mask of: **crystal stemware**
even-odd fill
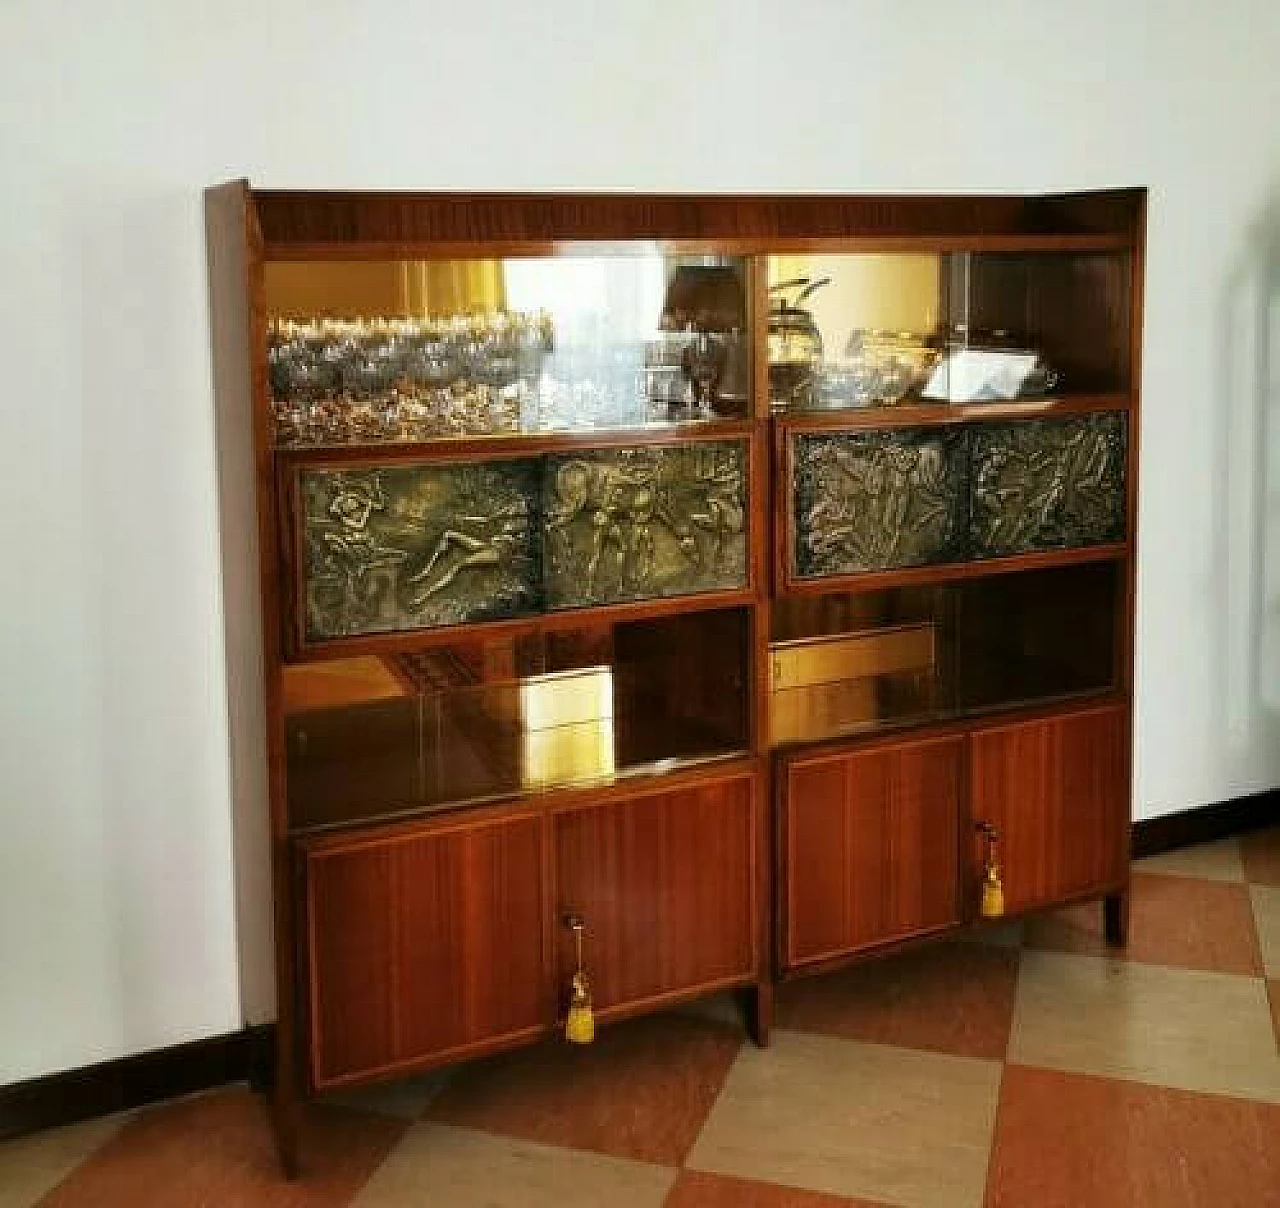
[[[694,410],[703,415],[711,414],[716,387],[723,372],[726,356],[725,346],[722,341],[710,333],[698,331],[686,346],[682,358],[682,367],[695,388]]]

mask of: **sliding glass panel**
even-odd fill
[[[1124,564],[1118,561],[997,576],[937,586],[784,598],[775,603],[772,654],[771,738],[776,745],[858,733],[884,725],[943,719],[991,709],[1044,702],[1104,691],[1114,686],[1116,621]]]
[[[947,313],[948,258],[938,254],[801,254],[768,257],[770,308],[768,322],[770,400],[775,409],[803,410],[886,405],[919,396],[933,380],[941,358],[941,336]]]
[[[1128,389],[1130,366],[1131,255],[1127,252],[1066,252],[998,253],[983,252],[951,256],[947,292],[951,307],[948,329],[949,392],[953,402],[980,402],[1000,399],[1116,392]]]
[[[526,433],[660,427],[749,414],[750,367],[744,261],[740,258],[668,256],[637,250],[635,255],[546,257],[517,259],[351,262],[268,262],[264,290],[270,333],[270,367],[277,444],[300,447]]]
[[[943,254],[883,253],[774,255],[768,258],[770,397],[775,410],[838,409],[912,403],[977,403],[1122,391],[1128,387],[1131,258],[1127,252],[1054,252],[1016,253],[960,252]]]
[[[735,609],[512,638],[481,638],[420,652],[292,665],[284,670],[288,796],[291,827],[302,829],[496,798],[560,786],[590,784],[744,752],[748,746],[748,613]]]

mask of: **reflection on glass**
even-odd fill
[[[942,254],[874,253],[775,255],[767,258],[769,287],[768,350],[771,404],[778,409],[842,408],[892,405],[899,402],[975,403],[1041,398],[1063,389],[1080,393],[1122,390],[1128,378],[1129,260],[1127,254],[1107,252],[959,252]]]
[[[607,776],[615,773],[614,689],[612,671],[608,666],[521,682],[519,720],[522,748],[521,772],[523,788],[545,787],[559,783]]]
[[[1129,322],[1131,263],[1128,252],[1049,252],[1027,253],[976,252],[951,255],[945,260],[947,310],[945,356],[939,377],[925,388],[925,396],[959,403],[1039,397],[1063,390],[1079,393],[1123,390],[1129,376]]]
[[[933,375],[940,357],[946,311],[947,257],[934,254],[781,255],[768,257],[770,400],[776,408],[802,409],[855,407],[890,404],[919,393]]]
[[[722,610],[663,620],[604,625],[515,638],[480,637],[430,651],[293,665],[284,671],[289,822],[297,829],[485,800],[559,786],[593,783],[742,752],[748,745],[746,675],[748,625],[743,610]]]
[[[635,256],[472,261],[402,262],[357,266],[332,262],[269,263],[265,275],[271,383],[279,445],[312,446],[526,432],[631,428],[746,414],[749,371],[743,263],[739,259]]]
[[[801,741],[813,736],[835,735],[873,724],[884,715],[903,720],[927,714],[932,704],[937,640],[935,623],[928,622],[911,625],[882,627],[851,635],[814,637],[773,645],[772,735],[775,743]]]
[[[1103,563],[999,576],[939,586],[780,599],[775,606],[772,657],[771,739],[775,745],[839,736],[890,724],[931,720],[1103,691],[1115,685],[1115,607],[1121,587],[1120,563]]]

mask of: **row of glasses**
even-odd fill
[[[943,337],[904,331],[854,329],[840,358],[822,363],[818,373],[817,405],[833,408],[894,405],[906,398],[970,402],[1039,397],[1050,393],[1059,384],[1059,375],[1035,348],[1012,341],[1008,332],[973,333],[959,324]],[[972,365],[962,381],[956,381],[956,365],[970,352],[981,355],[983,376],[974,381]]]
[[[619,339],[593,314],[573,316],[556,332],[547,314],[501,313],[438,319],[274,320],[270,326],[269,359],[278,446],[307,446],[378,442],[506,432],[606,429],[710,417],[726,361],[726,340],[737,337],[697,331],[661,332],[649,340]]]
[[[278,444],[307,445],[405,439],[514,430],[520,426],[524,403],[532,394],[554,337],[549,315],[502,312],[486,315],[462,315],[439,319],[273,320],[269,328],[269,362]]]
[[[818,396],[820,404],[829,407],[855,407],[892,405],[924,388],[942,354],[934,341],[915,332],[860,329],[852,330],[841,359],[824,363],[819,371]]]

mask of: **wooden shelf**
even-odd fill
[[[411,653],[473,640],[510,638],[527,634],[556,632],[622,622],[648,620],[691,613],[725,609],[753,607],[757,601],[757,590],[750,586],[734,590],[698,593],[533,614],[502,620],[485,621],[416,630],[338,638],[315,642],[303,642],[285,660],[286,664],[373,654]]]
[[[893,745],[901,741],[953,733],[983,725],[1050,716],[1092,707],[1122,703],[1124,698],[1113,686],[1003,702],[998,704],[958,707],[916,716],[892,718],[850,726],[819,737],[788,739],[773,743],[770,749],[776,754],[819,751],[839,752],[855,742],[860,746],[876,744]]]
[[[441,438],[419,441],[395,441],[323,446],[278,447],[273,451],[277,465],[286,468],[298,465],[387,465],[428,461],[485,461],[567,452],[587,452],[600,449],[679,446],[695,443],[750,439],[756,425],[747,419],[695,421],[690,424],[589,431],[503,434]]]
[[[914,401],[888,406],[774,413],[779,428],[797,432],[944,426],[972,422],[1049,418],[1058,416],[1110,411],[1130,410],[1132,397],[1128,391],[1068,394],[1042,398],[978,403],[943,403]]]
[[[601,804],[620,797],[632,797],[669,792],[755,775],[760,769],[760,760],[751,754],[733,753],[681,761],[665,769],[656,765],[588,782],[551,787],[532,793],[510,793],[483,800],[411,807],[343,822],[292,828],[288,838],[310,852],[350,847],[353,842],[373,844],[426,826],[434,829],[465,828],[480,822],[507,817],[514,811],[549,813]]]
[[[1017,572],[1125,559],[1129,553],[1129,542],[1087,547],[1041,551],[1004,557],[855,574],[822,576],[810,579],[794,579],[778,592],[780,596],[825,594],[841,592],[883,590],[889,588],[930,585]]]

